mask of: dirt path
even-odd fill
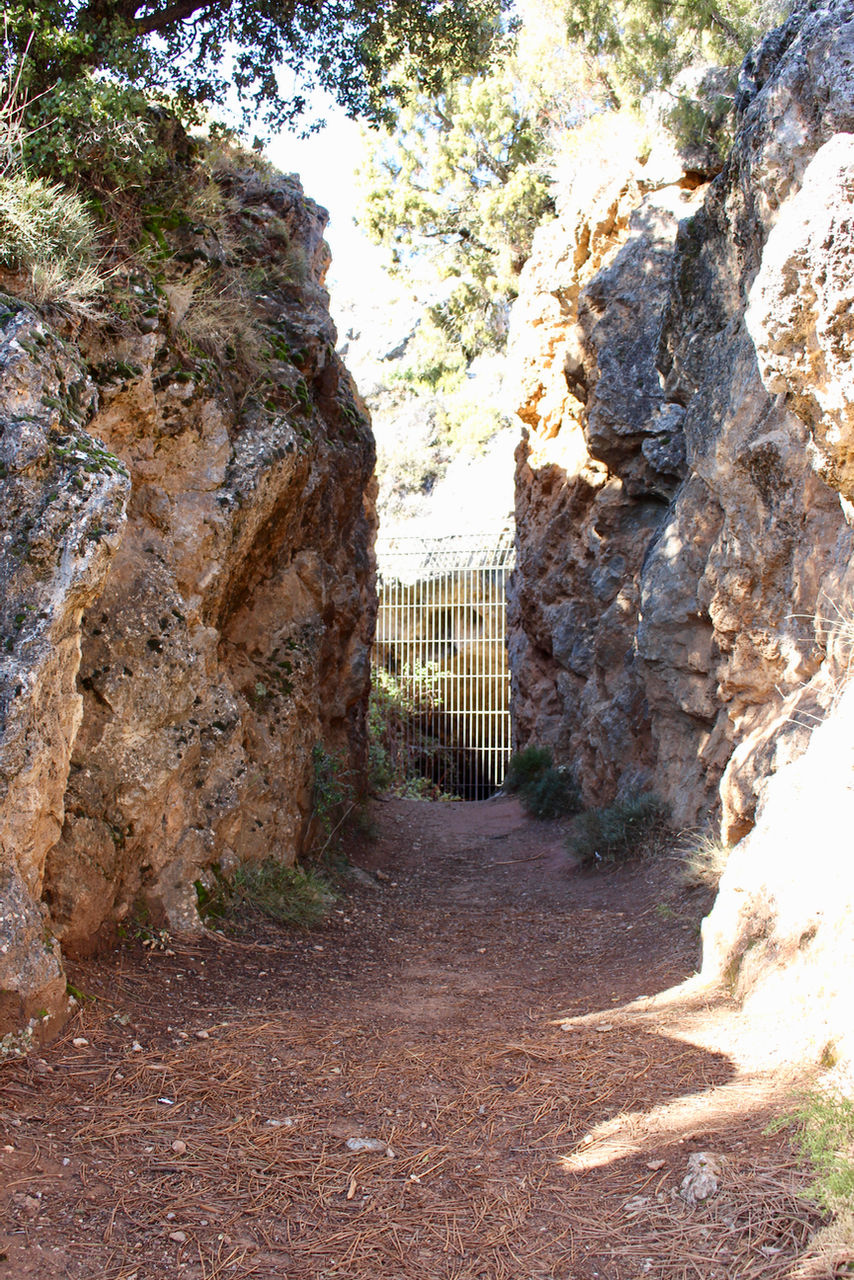
[[[626,1280],[630,1277],[780,1277],[798,1274],[794,1262],[815,1219],[784,1139],[762,1136],[781,1082],[748,1072],[739,1058],[737,1016],[705,995],[661,995],[692,973],[699,960],[698,920],[706,904],[676,888],[670,862],[610,874],[580,875],[566,855],[561,824],[533,822],[509,799],[474,804],[377,803],[377,837],[351,850],[359,871],[325,925],[307,935],[262,926],[253,937],[172,940],[167,953],[133,946],[78,967],[71,977],[93,999],[43,1057],[7,1065],[2,1073],[4,1229],[0,1237],[0,1278],[117,1280],[372,1277],[417,1280]],[[694,1208],[677,1195],[692,1153],[713,1152],[720,1167],[718,1192]],[[378,1150],[348,1148],[354,1139],[370,1139]]]

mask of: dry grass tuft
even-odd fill
[[[251,302],[239,273],[230,273],[227,279],[221,284],[206,273],[188,284],[192,290],[189,305],[175,328],[191,346],[220,362],[227,358],[238,361],[245,371],[251,374],[260,371],[263,342],[259,328],[254,319]]]
[[[679,874],[682,882],[686,888],[705,888],[716,889],[726,867],[732,847],[723,842],[720,837],[711,832],[687,834],[681,849],[677,849],[677,857],[680,863]]]

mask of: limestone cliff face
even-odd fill
[[[245,268],[267,278],[244,303],[262,344],[257,368],[237,387],[224,359],[203,358],[179,335],[201,271],[210,271],[224,252],[205,226],[178,226],[159,278],[140,276],[134,286],[146,304],[144,320],[117,333],[89,324],[70,345],[20,313],[6,322],[10,356],[37,409],[26,425],[7,378],[3,446],[18,452],[0,483],[22,491],[18,510],[4,502],[10,542],[29,530],[30,558],[2,556],[16,583],[3,595],[9,674],[3,758],[7,814],[0,838],[10,897],[37,924],[17,939],[18,958],[0,957],[0,990],[21,991],[28,1010],[36,989],[61,977],[57,938],[68,951],[87,952],[110,938],[137,901],[172,929],[198,928],[195,883],[211,865],[272,857],[290,863],[306,841],[312,813],[313,750],[319,743],[359,790],[364,776],[369,657],[375,611],[371,482],[375,452],[368,419],[339,358],[323,285],[329,255],[322,238],[326,216],[290,177],[256,175],[227,189]],[[53,948],[50,962],[38,955],[39,978],[15,976],[37,953],[35,926]],[[61,411],[38,406],[73,397],[74,423],[53,422]],[[48,385],[39,368],[63,368],[60,392]],[[286,254],[297,270],[268,272]],[[23,325],[41,334],[29,346],[18,331]]]
[[[95,399],[94,387],[78,354],[61,341],[31,312],[8,301],[0,304],[0,365],[3,411],[0,421],[0,771],[0,1037],[34,1019],[49,1021],[65,1008],[65,984],[61,956],[41,900],[46,856],[61,831],[70,752],[80,723],[82,704],[75,682],[80,655],[80,616],[99,594],[121,539],[129,481],[125,467],[85,430]]]
[[[576,182],[557,221],[538,234],[514,312],[509,361],[517,369],[519,412],[529,431],[517,455],[518,558],[510,610],[510,649],[518,746],[533,741],[552,745],[558,758],[574,763],[590,801],[611,796],[619,786],[648,784],[656,759],[646,693],[633,650],[639,607],[639,573],[645,554],[687,469],[681,427],[684,410],[666,403],[655,368],[659,332],[668,296],[678,219],[695,209],[698,199],[674,158],[666,154],[628,168],[619,147],[592,179]]]
[[[752,1024],[762,1031],[763,1057],[772,1061],[854,1062],[854,1031],[851,1020],[851,976],[854,971],[854,863],[850,855],[850,835],[854,821],[854,793],[851,786],[854,753],[854,691],[850,686],[839,698],[825,722],[815,728],[804,755],[782,767],[768,783],[755,828],[732,850],[712,914],[704,921],[702,983],[721,983],[748,1008]]]
[[[539,234],[513,321],[513,348],[527,438],[518,452],[519,547],[511,641],[519,745],[544,741],[577,770],[589,802],[600,804],[639,786],[654,788],[670,802],[677,826],[720,820],[724,838],[737,843],[704,933],[703,981],[724,982],[768,1020],[770,1057],[854,1050],[848,1030],[854,889],[845,835],[851,827],[851,667],[854,654],[854,451],[854,3],[828,0],[773,31],[744,65],[740,90],[741,124],[733,150],[719,177],[689,193],[689,177],[672,171],[668,187],[654,155],[643,165],[603,168],[595,191],[576,189],[557,222]]]
[[[837,0],[791,19],[753,54],[742,75],[740,134],[721,175],[703,187],[655,154],[643,165],[603,167],[594,191],[576,184],[556,223],[539,234],[513,320],[512,355],[518,369],[520,410],[529,432],[518,457],[519,547],[511,641],[519,743],[545,741],[578,770],[588,801],[603,803],[629,788],[652,785],[668,799],[681,826],[719,815],[730,840],[750,830],[767,777],[803,751],[847,660],[843,621],[850,616],[851,359],[851,134],[854,129],[854,5]]]

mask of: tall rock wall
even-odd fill
[[[0,957],[0,1034],[38,1004],[57,1012],[64,987],[59,947],[82,954],[108,941],[136,908],[180,931],[199,927],[194,883],[211,868],[272,857],[290,864],[310,836],[314,772],[318,746],[356,793],[363,784],[366,759],[365,717],[375,605],[371,484],[375,449],[368,419],[335,347],[323,283],[329,255],[322,237],[327,217],[292,178],[233,169],[214,175],[229,211],[230,244],[199,219],[176,218],[164,234],[159,271],[132,276],[137,323],[86,325],[63,341],[27,313],[6,318],[4,358],[18,381],[4,380],[5,540],[3,565],[15,581],[4,593],[3,812],[0,839],[4,923],[17,939]],[[236,375],[234,349],[202,345],[207,325],[250,322],[256,338],[249,368]],[[242,280],[257,281],[230,318],[204,283],[238,257]]]
[[[513,348],[526,435],[518,454],[519,548],[510,639],[519,744],[546,743],[577,771],[588,801],[601,804],[639,787],[656,789],[670,804],[680,827],[716,821],[734,849],[705,929],[702,983],[723,984],[764,1021],[766,1058],[851,1059],[850,975],[854,946],[854,882],[850,855],[852,675],[854,656],[854,270],[854,2],[829,0],[803,8],[755,50],[741,71],[739,135],[721,174],[691,192],[691,176],[672,171],[666,186],[657,158],[620,168],[618,149],[592,191],[577,184],[555,225],[540,231],[513,320]]]
[[[518,455],[519,551],[511,635],[518,743],[545,742],[576,768],[589,802],[606,803],[623,790],[654,786],[671,804],[677,824],[691,825],[719,815],[730,841],[750,830],[767,778],[803,751],[847,664],[846,620],[851,616],[850,552],[851,308],[851,134],[854,129],[854,5],[837,0],[795,16],[752,54],[741,75],[739,136],[722,173],[706,184],[654,152],[644,164],[612,161],[571,189],[556,223],[539,232],[513,319],[512,352],[527,435]]]
[[[575,182],[557,220],[538,233],[513,316],[509,361],[516,371],[518,411],[528,430],[517,454],[518,554],[510,607],[510,651],[517,746],[533,742],[551,745],[559,759],[573,762],[589,801],[611,797],[620,786],[648,786],[656,760],[646,690],[634,649],[639,609],[640,572],[644,557],[687,470],[682,431],[683,410],[665,402],[656,367],[659,333],[668,299],[677,227],[701,199],[672,154],[660,153],[642,165],[631,160],[638,138],[626,125],[620,143],[598,169]]]

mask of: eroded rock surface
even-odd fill
[[[82,715],[82,701],[75,684],[80,660],[81,615],[100,593],[121,538],[130,483],[124,466],[84,429],[97,399],[93,384],[78,354],[29,311],[4,302],[0,311],[0,620],[0,1036],[33,1020],[46,1025],[63,1014],[66,1004],[61,955],[52,924],[41,902],[46,856],[62,829],[69,758]]]
[[[641,564],[686,471],[682,406],[667,402],[657,372],[658,338],[667,302],[679,219],[694,210],[701,198],[674,156],[661,152],[645,164],[626,162],[625,147],[616,147],[614,157],[594,178],[576,181],[557,221],[538,233],[514,316],[510,360],[517,370],[519,413],[529,430],[517,456],[518,559],[510,611],[510,643],[517,741],[551,744],[559,758],[574,763],[589,802],[612,797],[621,786],[649,786],[655,761],[647,692],[636,656]]]
[[[519,372],[519,403],[530,433],[519,457],[520,541],[511,641],[519,745],[544,741],[577,769],[589,802],[606,803],[621,791],[654,785],[668,800],[680,826],[720,816],[729,840],[749,831],[767,778],[802,752],[845,664],[844,621],[849,615],[851,385],[851,132],[854,127],[854,5],[839,0],[814,12],[797,14],[752,56],[742,78],[742,126],[720,177],[693,192],[691,176],[673,173],[667,186],[657,160],[603,173],[593,199],[576,184],[556,224],[539,233],[514,319],[513,350]]]
[[[330,256],[322,237],[327,214],[306,198],[295,178],[232,171],[218,179],[229,202],[233,244],[226,250],[205,225],[179,220],[159,277],[136,276],[142,319],[116,330],[84,325],[73,348],[23,312],[5,320],[4,557],[3,815],[0,830],[9,957],[0,987],[21,994],[24,1014],[40,1003],[53,1012],[64,989],[59,948],[83,954],[110,940],[134,910],[177,931],[199,928],[196,885],[211,869],[272,857],[288,865],[311,836],[314,772],[320,759],[355,796],[364,782],[370,646],[375,614],[372,498],[373,440],[367,415],[338,356],[323,283]],[[241,353],[206,357],[187,318],[204,276],[234,250],[263,283],[244,301],[255,345],[241,374],[230,367]],[[21,1011],[8,1006],[0,1014],[11,1026]]]
[[[854,765],[854,689],[846,690],[825,722],[814,730],[804,755],[785,766],[770,780],[755,828],[732,850],[714,909],[703,925],[704,957],[701,982],[721,982],[744,1003],[754,1023],[762,1028],[767,1057],[798,1062],[807,1056],[828,1066],[840,1059],[854,1061],[854,1037],[851,1026],[851,974],[854,969],[854,933],[851,904],[854,899],[854,864],[850,856],[850,834],[854,820],[854,795],[850,782]]]

